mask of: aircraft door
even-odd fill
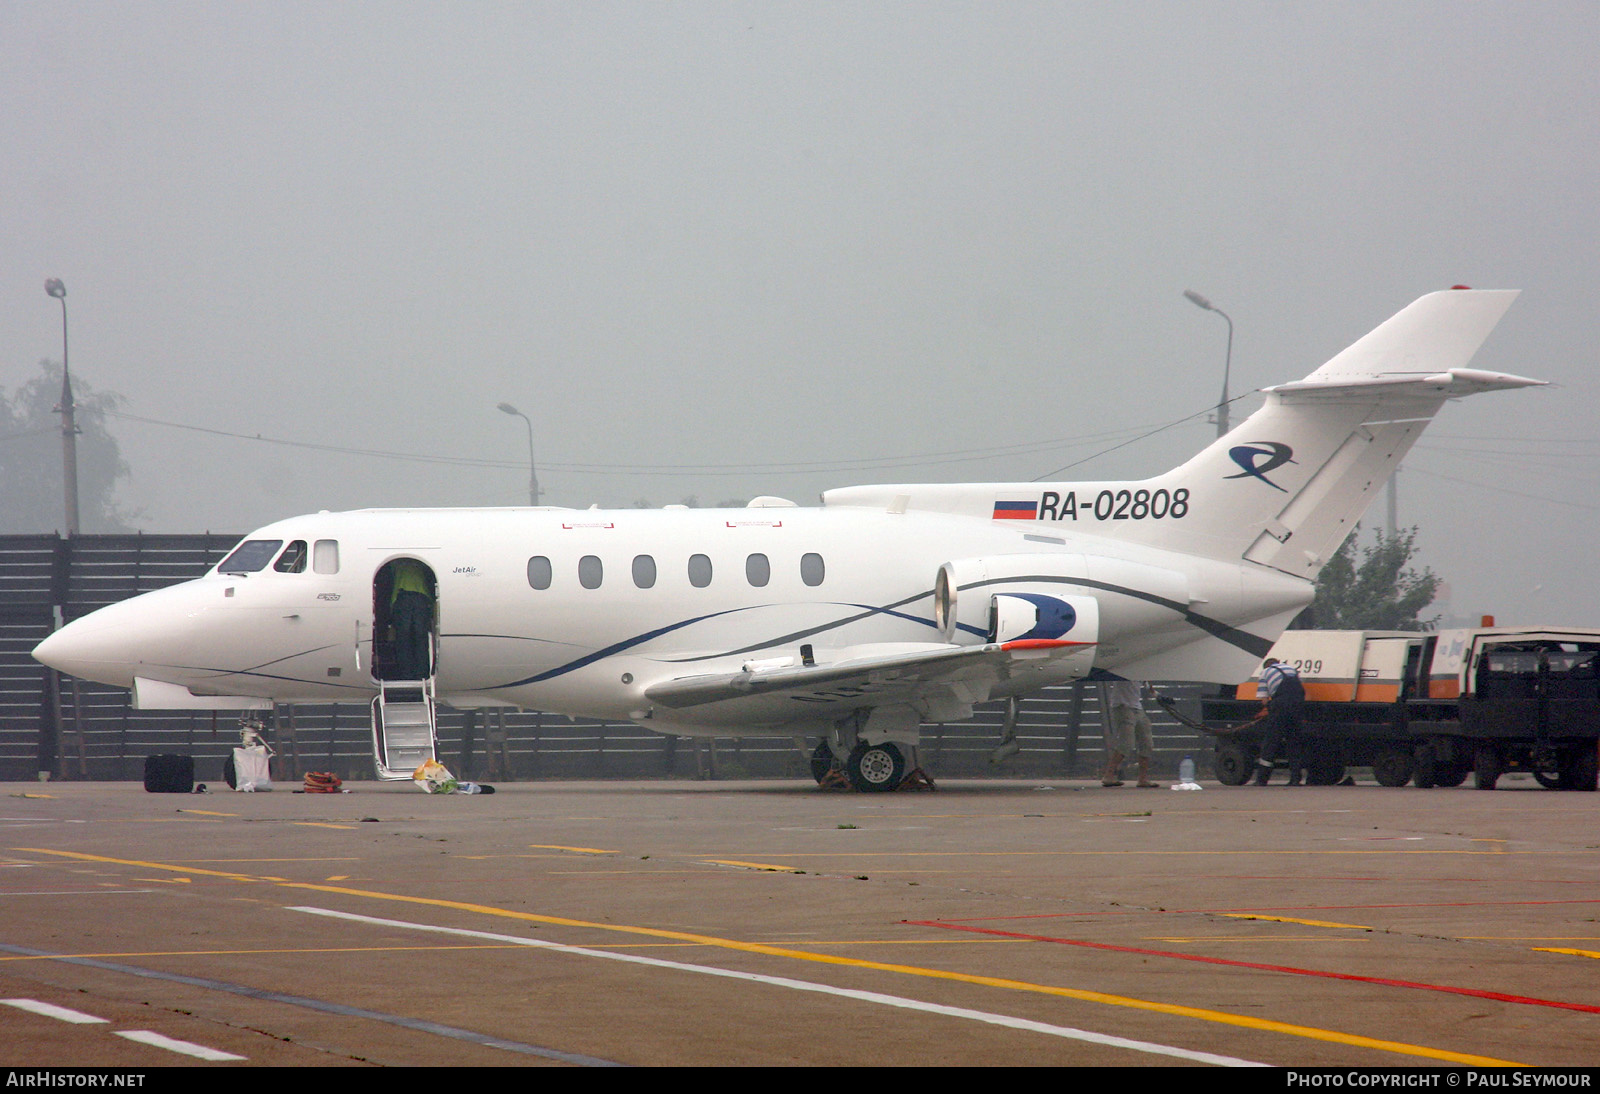
[[[418,559],[398,558],[388,562],[377,571],[373,584],[372,676],[379,681],[418,681],[431,678],[436,670],[437,636],[437,584],[432,570]]]

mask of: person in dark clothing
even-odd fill
[[[1304,689],[1296,668],[1270,657],[1265,662],[1257,692],[1263,696],[1263,709],[1260,716],[1265,719],[1264,734],[1257,762],[1254,783],[1261,786],[1267,785],[1280,749],[1286,749],[1289,766],[1289,786],[1300,786],[1304,764],[1301,736],[1304,696]]]
[[[431,674],[431,643],[433,627],[434,603],[427,569],[416,560],[402,559],[395,562],[390,606],[390,621],[394,632],[395,672],[391,679],[410,680],[424,680]]]

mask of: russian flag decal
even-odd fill
[[[996,501],[993,512],[993,519],[1012,519],[1035,520],[1037,515],[1037,501],[1002,501]]]

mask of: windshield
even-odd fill
[[[253,573],[261,570],[270,562],[282,545],[282,540],[248,540],[235,549],[218,567],[218,573]]]

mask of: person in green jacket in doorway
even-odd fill
[[[429,571],[424,565],[414,559],[400,559],[394,564],[390,608],[390,619],[394,632],[396,665],[394,679],[411,680],[425,680],[431,673],[431,641],[433,629],[434,603]]]

